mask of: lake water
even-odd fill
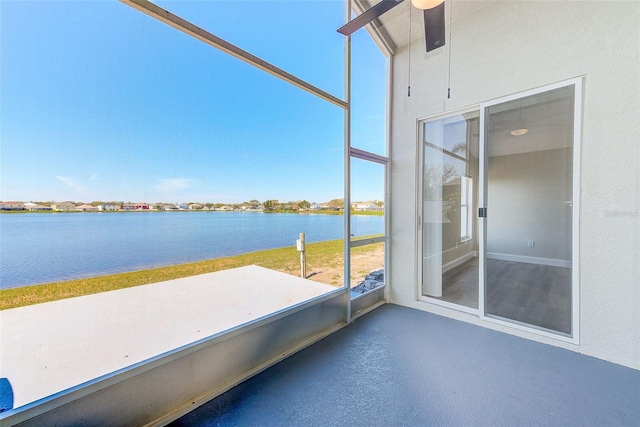
[[[294,246],[300,232],[304,232],[308,243],[343,238],[343,217],[338,215],[270,214],[247,212],[148,212],[114,213],[101,212],[64,214],[58,213],[0,215],[0,289],[138,270],[216,258],[278,247]],[[360,236],[384,233],[384,221],[382,216],[352,216],[352,233]]]

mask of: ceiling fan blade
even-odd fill
[[[426,38],[426,51],[429,52],[442,46],[445,44],[445,5],[444,2],[439,5],[431,9],[424,10],[425,40]]]
[[[337,31],[344,35],[350,35],[362,27],[402,2],[404,0],[381,0],[381,1],[365,11],[361,14],[338,29]]]

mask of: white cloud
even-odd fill
[[[165,193],[174,192],[180,190],[186,189],[192,186],[194,182],[194,180],[187,178],[170,178],[168,179],[161,179],[158,184],[154,188],[159,192]]]
[[[80,194],[84,194],[86,190],[86,186],[82,184],[77,182],[71,178],[63,176],[55,176],[58,180],[65,184],[66,184],[67,187],[76,191]]]

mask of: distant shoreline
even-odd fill
[[[0,310],[53,301],[131,287],[150,284],[249,265],[256,265],[294,275],[299,275],[299,253],[294,245],[278,248],[258,251],[237,255],[175,265],[71,280],[30,285],[0,290]],[[306,244],[307,256],[307,274],[310,279],[338,287],[342,286],[343,280],[342,276],[344,243],[341,239]],[[383,251],[383,242],[352,248],[352,276],[360,270],[364,270],[362,277],[380,266],[358,266],[358,255],[366,256],[374,251]],[[361,278],[352,277],[352,284],[356,284]]]
[[[240,210],[227,211],[215,210],[169,210],[128,210],[106,211],[63,211],[41,210],[37,211],[21,210],[1,210],[0,215],[5,214],[86,214],[124,213],[161,213],[180,212],[193,213],[197,212],[218,213],[253,213],[276,214],[289,214],[312,215],[318,214],[325,215],[343,215],[344,211],[315,210],[303,211],[262,211]],[[360,215],[383,216],[385,211],[351,211],[351,215]]]

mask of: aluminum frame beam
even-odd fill
[[[348,108],[348,103],[313,85],[248,52],[164,9],[147,0],[120,0],[121,2],[138,10],[205,43],[272,75],[344,109]]]

